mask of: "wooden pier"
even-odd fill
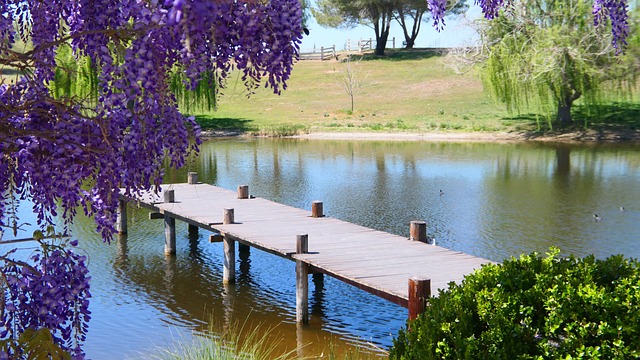
[[[150,218],[163,218],[165,223],[165,253],[170,256],[176,252],[175,219],[187,222],[191,234],[200,228],[211,231],[210,241],[224,241],[223,280],[229,284],[235,281],[236,241],[242,252],[251,247],[296,261],[297,322],[308,323],[308,273],[326,274],[409,309],[409,318],[413,318],[423,311],[429,297],[452,281],[460,282],[466,274],[491,261],[426,243],[426,222],[412,221],[410,225],[410,239],[324,216],[322,202],[316,201],[310,204],[311,211],[295,208],[249,195],[248,186],[240,185],[237,192],[198,182],[196,173],[189,173],[188,183],[163,185],[163,191],[158,194],[147,193],[139,197],[128,197],[121,193],[118,227],[120,232],[127,233],[126,203],[133,202],[151,210]]]

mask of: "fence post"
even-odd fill
[[[321,47],[321,54],[320,58],[322,62],[324,59],[324,47]]]

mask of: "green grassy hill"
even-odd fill
[[[355,95],[355,105],[352,113],[350,98],[337,79],[347,66],[345,62],[333,60],[329,61],[302,60],[296,64],[287,88],[279,97],[268,89],[261,88],[249,98],[237,73],[230,78],[218,101],[217,112],[196,114],[203,127],[263,132],[303,129],[314,131],[367,131],[371,130],[400,131],[420,131],[437,129],[482,130],[505,130],[518,125],[512,120],[503,120],[509,116],[502,106],[496,104],[483,93],[481,84],[476,74],[458,75],[445,68],[442,57],[432,52],[410,52],[398,51],[384,58],[364,57],[361,61],[351,61],[353,72],[363,86]]]
[[[418,132],[438,130],[481,131],[544,131],[546,122],[543,116],[532,114],[509,114],[503,105],[497,103],[485,94],[478,76],[474,73],[459,75],[445,67],[443,56],[433,52],[416,50],[411,51],[397,50],[382,58],[366,55],[362,59],[350,62],[355,76],[364,86],[355,95],[354,112],[350,108],[350,97],[340,85],[339,76],[346,71],[346,62],[333,60],[328,61],[304,60],[296,63],[287,89],[279,96],[261,86],[249,99],[239,75],[235,72],[230,78],[218,101],[218,110],[210,113],[196,113],[198,120],[205,129],[230,129],[266,135],[286,135],[309,131],[388,131]],[[600,127],[605,122],[629,130],[640,129],[640,102],[637,94],[634,98],[614,108],[608,105],[598,116],[593,111],[588,113],[577,106],[575,111],[579,120],[577,126]],[[346,58],[343,53],[339,58]]]

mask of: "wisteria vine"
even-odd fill
[[[26,262],[13,259],[10,253],[0,257],[3,264],[0,273],[0,287],[5,294],[0,313],[0,340],[0,359],[15,359],[24,357],[25,346],[15,340],[28,329],[48,329],[52,336],[53,342],[66,351],[74,358],[80,358],[84,356],[81,345],[84,340],[90,315],[89,306],[89,278],[85,257],[74,253],[67,245],[76,246],[77,240],[56,245],[49,243],[41,243],[41,251],[37,252]]]
[[[213,72],[220,87],[233,68],[242,71],[246,87],[253,88],[262,82],[278,94],[285,87],[298,54],[302,32],[302,10],[298,0],[239,1],[235,0],[76,0],[1,0],[0,5],[0,69],[13,68],[19,75],[0,77],[0,230],[16,223],[17,213],[6,208],[17,199],[29,199],[42,228],[53,222],[55,216],[63,220],[62,231],[66,231],[79,208],[95,219],[97,229],[107,243],[113,236],[120,188],[128,195],[159,188],[164,161],[168,158],[174,167],[182,166],[189,151],[198,151],[199,129],[193,118],[182,115],[169,88],[170,71],[181,71],[189,89],[196,88],[205,72]],[[81,346],[88,319],[88,278],[85,260],[70,249],[58,247],[43,241],[43,247],[27,262],[14,261],[9,257],[1,257],[4,294],[0,330],[0,341],[14,340],[28,329],[49,328],[54,342],[77,358],[83,358]],[[56,56],[62,47],[71,47],[75,58],[87,57],[97,75],[96,94],[92,99],[74,95],[54,96],[52,89],[56,81]],[[13,358],[19,355],[6,350],[0,358]],[[17,47],[19,40],[33,45],[25,50]]]

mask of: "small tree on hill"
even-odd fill
[[[361,79],[360,75],[356,69],[358,61],[352,61],[352,57],[348,56],[341,71],[336,74],[336,80],[337,82],[349,96],[351,101],[351,114],[354,110],[354,97],[357,92],[362,88],[366,86],[366,77]]]

